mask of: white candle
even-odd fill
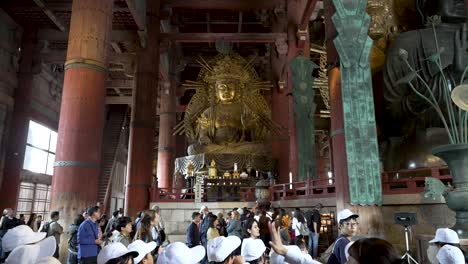
[[[237,163],[234,163],[234,171],[237,171]]]
[[[292,172],[289,172],[289,180],[290,184],[289,188],[292,189]]]

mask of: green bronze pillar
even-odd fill
[[[339,35],[333,40],[340,58],[345,139],[349,185],[350,203],[356,205],[380,205],[382,201],[381,175],[378,150],[371,77],[369,56],[372,45],[372,41],[367,34],[370,22],[370,18],[366,11],[367,0],[332,0],[336,10],[332,20]]]
[[[294,85],[292,93],[294,98],[294,108],[296,128],[296,136],[298,152],[298,181],[305,181],[309,176],[316,180],[315,149],[315,138],[314,115],[316,107],[314,100],[314,93],[312,71],[319,67],[309,59],[301,55],[290,62],[290,66],[293,73],[292,80]]]

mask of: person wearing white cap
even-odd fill
[[[55,237],[51,236],[37,243],[33,244],[22,245],[17,247],[11,252],[6,260],[5,264],[35,264],[38,259],[45,257],[49,257],[53,255],[56,250],[56,242]]]
[[[97,259],[97,264],[133,264],[133,258],[139,257],[139,253],[136,251],[131,251],[121,243],[113,243],[104,247],[99,253]]]
[[[461,248],[460,247],[460,241],[458,235],[454,230],[447,228],[439,228],[436,230],[436,234],[434,238],[435,239],[430,240],[428,250],[427,249],[428,258],[435,261],[436,256],[436,252],[440,251],[440,249],[446,245],[452,246],[458,248],[459,248],[460,252],[462,252]]]
[[[273,251],[274,251],[271,255],[270,259],[270,263],[275,264],[283,263],[296,264],[322,264],[314,260],[313,260],[311,256],[305,252],[301,252],[300,248],[297,246],[284,246],[281,240],[279,227],[277,230],[274,221],[273,223],[269,223],[269,227],[271,236],[270,244]]]
[[[449,245],[445,245],[440,248],[440,249],[437,254],[437,260],[438,260],[440,264],[465,264],[465,258],[463,253],[459,247]]]
[[[357,218],[360,217],[349,209],[345,209],[338,212],[337,216],[337,220],[340,234],[335,241],[331,256],[329,258],[327,264],[342,264],[346,263],[345,248],[347,244],[351,241],[352,237],[356,235],[358,226]]]
[[[47,239],[47,242],[43,239],[47,236],[45,232],[34,232],[29,226],[25,225],[21,225],[11,229],[7,232],[3,238],[2,243],[2,247],[7,256],[9,252],[11,252],[18,247],[25,245],[31,245],[40,242],[44,241],[44,243],[49,243],[52,239],[55,244],[55,238],[53,237]],[[55,246],[53,247],[54,251],[49,255],[52,256],[55,251]]]
[[[200,262],[205,256],[205,248],[201,245],[190,248],[187,247],[184,243],[180,242],[176,242],[169,244],[159,256],[156,264],[195,264]]]
[[[244,263],[244,258],[241,256],[235,256],[234,251],[241,245],[241,240],[236,236],[230,236],[228,237],[220,236],[209,241],[207,249],[208,261],[211,261],[215,263],[231,264],[234,263]]]
[[[262,261],[262,256],[266,249],[266,248],[262,240],[257,238],[260,236],[260,232],[259,228],[258,223],[254,218],[249,218],[245,224],[245,236],[249,236],[242,241],[241,256],[243,256],[245,260],[251,264],[256,264]]]
[[[136,251],[140,254],[138,256],[134,258],[134,263],[136,264],[140,263],[145,264],[153,264],[154,260],[152,255],[152,251],[156,248],[157,244],[153,241],[152,242],[146,243],[141,240],[137,240],[127,246],[130,251]]]

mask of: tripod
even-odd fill
[[[404,227],[405,229],[405,237],[406,249],[405,253],[402,257],[402,259],[407,259],[408,264],[414,263],[415,264],[420,264],[410,255],[409,238],[409,227],[405,225]]]

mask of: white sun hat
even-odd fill
[[[33,244],[38,242],[42,240],[46,237],[46,232],[34,232],[29,226],[25,225],[19,225],[7,231],[2,240],[2,245],[4,252],[9,252],[15,249],[16,247],[24,245]]]
[[[342,220],[346,219],[350,217],[359,217],[359,215],[358,214],[354,214],[351,210],[347,209],[345,209],[338,212],[337,217],[338,223]]]
[[[156,264],[195,264],[200,262],[204,258],[205,254],[205,250],[203,246],[197,246],[192,248],[188,248],[184,243],[180,242],[176,242],[169,244],[159,256]]]
[[[38,259],[34,264],[61,264],[56,258],[49,256],[50,257],[46,257]]]
[[[35,264],[38,259],[51,256],[53,255],[56,249],[56,242],[55,237],[51,236],[35,244],[26,245],[22,245],[17,247],[11,252],[6,260],[5,264],[15,264],[19,263],[24,264]]]
[[[236,236],[227,236],[229,237],[220,236],[208,241],[207,249],[208,261],[221,262],[225,260],[232,252],[240,246],[241,242],[240,238]]]
[[[262,255],[265,252],[266,248],[262,240],[261,239],[245,238],[242,243],[241,254],[247,262],[259,259]]]
[[[100,252],[97,257],[97,264],[104,264],[108,261],[112,259],[118,258],[127,254],[131,254],[134,259],[136,257],[140,254],[136,251],[131,251],[127,249],[127,247],[121,243],[113,243],[109,245],[104,247]]]
[[[438,251],[437,256],[436,256],[440,264],[465,264],[465,258],[461,250],[457,247],[449,245],[445,245]]]
[[[444,243],[459,244],[460,242],[459,238],[457,234],[454,230],[447,228],[440,228],[436,230],[436,234],[434,239],[430,240],[429,243],[434,243],[439,242]]]
[[[146,243],[141,240],[137,240],[132,243],[128,245],[128,250],[132,251],[136,251],[139,253],[137,257],[134,258],[134,262],[135,264],[140,263],[147,254],[153,251],[156,247],[157,246],[155,242],[153,241]]]

